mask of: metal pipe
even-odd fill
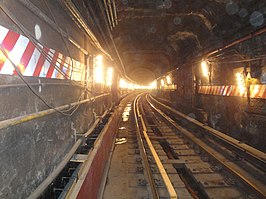
[[[236,41],[233,42],[221,48],[211,52],[206,55],[207,58],[212,55],[224,50],[240,43],[250,39],[261,34],[265,33],[266,31],[266,27],[263,28],[255,32],[248,34],[248,35],[236,40]]]
[[[37,7],[31,2],[28,0],[18,0],[33,13],[37,16],[39,17],[49,25],[55,30],[59,33],[64,37],[76,47],[82,51],[83,53],[87,55],[89,53],[84,49],[72,38],[68,36],[68,34],[59,27],[44,13]]]
[[[85,8],[89,11],[89,13],[93,18],[97,27],[99,30],[105,42],[109,49],[111,49],[110,45],[109,44],[108,40],[106,36],[105,31],[104,32],[101,26],[97,21],[97,17],[94,10],[91,6],[90,3],[87,3]]]
[[[118,25],[118,22],[117,13],[115,0],[112,0],[113,4],[114,13],[115,19],[115,24]]]
[[[114,18],[113,13],[112,4],[110,0],[108,0],[108,4],[109,12],[112,24],[113,27],[115,27]]]
[[[118,58],[119,62],[119,63],[116,64],[119,65],[120,65],[120,69],[122,69],[122,71],[118,69],[118,70],[122,76],[126,78],[128,80],[134,83],[135,83],[139,84],[138,83],[132,80],[127,76],[126,72],[125,67],[118,51],[115,44],[112,34],[111,30],[107,28],[108,34],[110,38],[116,54]],[[98,4],[102,13],[103,17],[104,15],[104,11],[101,0],[98,0]],[[105,17],[103,18],[106,25],[108,28],[108,22],[107,22]]]
[[[106,0],[103,0],[106,13],[106,14],[108,21],[110,29],[112,30],[113,28],[110,17],[108,7],[107,9],[107,5]]]
[[[39,112],[13,118],[2,121],[0,121],[0,130],[23,123],[36,119],[43,117],[50,114],[54,113],[58,111],[61,111],[70,107],[82,104],[89,102],[93,102],[98,99],[107,96],[111,94],[101,94],[103,95],[98,95],[98,96],[83,100],[79,102],[75,102],[68,105],[63,105],[58,107],[54,109],[50,109],[42,111]]]
[[[71,0],[58,0],[61,4],[62,5],[67,8],[68,12],[70,13],[78,25],[81,26],[86,33],[89,37],[93,45],[105,55],[108,59],[112,61],[113,60],[111,56],[104,50],[99,42],[95,36],[91,31],[87,25],[85,21],[82,17],[78,10],[77,10],[75,6],[72,2]]]

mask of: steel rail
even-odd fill
[[[150,185],[152,193],[153,199],[160,199],[159,194],[156,188],[156,186],[153,178],[152,175],[151,169],[149,163],[147,156],[145,146],[144,148],[144,143],[141,136],[141,131],[139,123],[139,110],[137,106],[138,106],[138,101],[140,97],[141,94],[139,94],[135,99],[133,103],[133,108],[135,121],[137,133],[137,138],[140,149],[140,151],[143,161],[143,165],[145,169]]]
[[[163,107],[170,111],[174,114],[182,118],[183,119],[187,120],[193,124],[205,130],[206,130],[206,132],[214,136],[224,142],[228,144],[235,149],[244,153],[247,155],[251,156],[251,158],[256,160],[260,162],[265,166],[264,169],[266,168],[266,153],[265,153],[254,148],[246,144],[242,143],[238,140],[233,138],[206,125],[178,111],[173,109],[166,105],[160,102],[150,95],[149,96],[150,98],[158,104]],[[247,157],[242,157],[245,158]]]
[[[89,102],[93,102],[96,100],[106,96],[108,96],[111,94],[104,94],[100,95],[87,99],[72,103],[67,105],[63,105],[55,108],[56,109],[49,109],[35,113],[33,113],[26,115],[13,118],[2,121],[0,121],[0,130],[23,123],[36,119],[40,118],[53,113],[67,109],[71,107]]]
[[[233,162],[229,160],[227,161],[226,162],[227,158],[206,144],[200,139],[194,136],[191,132],[184,128],[180,126],[173,120],[168,116],[160,110],[153,105],[150,101],[146,95],[146,98],[147,101],[154,110],[158,113],[170,124],[189,139],[193,141],[196,144],[203,150],[211,156],[222,165],[229,171],[244,182],[244,183],[259,195],[263,197],[264,199],[266,196],[266,186],[258,180],[254,178],[251,174],[241,168]]]
[[[160,173],[161,175],[168,192],[171,199],[178,199],[177,194],[166,171],[155,149],[147,133],[147,128],[145,124],[144,120],[141,113],[138,111],[139,116],[142,126],[143,130],[142,132],[143,134],[150,151],[151,151],[153,157]],[[137,109],[139,110],[138,105],[138,100],[137,103]]]

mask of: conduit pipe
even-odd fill
[[[113,27],[115,27],[115,25],[113,13],[112,4],[110,0],[108,0],[108,4],[109,12],[112,24]]]
[[[109,9],[108,9],[106,0],[103,0],[106,13],[107,18],[108,20],[109,26],[112,31],[113,27],[109,13]]]
[[[105,33],[102,28],[100,24],[96,22],[95,23],[99,30],[101,34],[105,41],[105,42],[109,49],[111,49],[110,45],[109,44],[108,39],[106,37]],[[92,14],[92,16],[95,22],[96,19],[97,21],[97,17],[94,10],[88,2],[87,7],[84,7],[89,10],[90,11],[88,11],[91,16]]]
[[[2,121],[0,121],[0,130],[23,123],[36,119],[43,117],[50,114],[54,113],[58,111],[62,111],[69,108],[70,107],[82,104],[89,102],[93,102],[98,99],[106,96],[110,95],[109,92],[108,94],[104,94],[77,102],[72,103],[67,105],[63,105],[58,107],[54,109],[49,109],[35,113],[30,114],[6,120]]]
[[[240,43],[250,39],[261,34],[265,33],[266,31],[266,27],[263,28],[255,32],[248,34],[248,35],[236,40],[236,41],[233,42],[221,48],[207,54],[206,57],[207,58],[214,54],[215,54],[226,49],[236,45]]]
[[[91,31],[87,25],[85,21],[79,12],[76,8],[74,4],[73,4],[71,0],[58,0],[67,10],[71,15],[76,23],[84,30],[89,37],[93,45],[105,55],[109,60],[113,61],[112,57],[104,50],[99,42],[95,36]]]
[[[133,83],[138,83],[134,81],[129,78],[126,73],[125,67],[119,53],[117,49],[112,35],[111,30],[107,28],[108,34],[110,38],[116,54],[119,62],[119,64],[118,63],[116,64],[121,66],[119,67],[122,69],[122,73],[121,71],[120,69],[119,72],[123,74],[121,75],[123,76],[128,80],[132,82]],[[98,0],[98,4],[102,13],[103,16],[104,16],[104,9],[102,5],[102,4],[101,0]],[[105,17],[104,17],[103,18],[106,25],[108,28],[108,22],[107,22]]]
[[[112,0],[113,4],[114,14],[115,20],[115,24],[118,25],[117,13],[116,9],[116,5],[115,0]]]

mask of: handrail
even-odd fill
[[[40,118],[53,113],[64,110],[70,107],[82,104],[89,102],[93,102],[98,99],[103,97],[106,96],[110,95],[110,93],[106,93],[108,94],[103,94],[87,99],[72,103],[67,105],[63,105],[55,108],[56,109],[49,109],[35,113],[27,114],[29,115],[20,116],[2,121],[0,121],[0,130],[23,123],[36,119]]]

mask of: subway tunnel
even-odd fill
[[[266,53],[266,0],[58,0],[1,0],[0,21],[0,183],[0,198],[106,198],[266,198],[266,193]],[[180,132],[180,136],[173,138],[176,132]]]

